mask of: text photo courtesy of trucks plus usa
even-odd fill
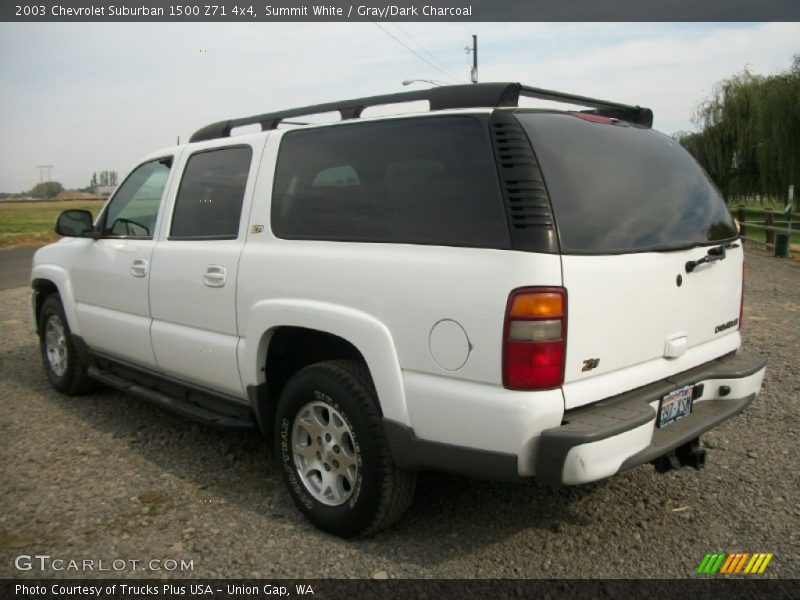
[[[800,76],[797,23],[416,23],[377,13],[365,23],[0,23],[0,45],[21,62],[0,67],[0,83],[22,82],[0,120],[10,139],[0,145],[0,301],[3,305],[0,396],[4,445],[0,531],[3,590],[18,598],[259,597],[357,594],[358,579],[392,580],[398,597],[427,593],[424,580],[612,579],[679,579],[692,585],[741,585],[735,598],[785,594],[800,573],[796,417],[800,284],[797,207]],[[103,96],[91,91],[104,64],[128,73]],[[59,134],[48,148],[28,138],[37,117]],[[47,82],[61,100],[47,117],[33,87]],[[646,50],[663,56],[644,81],[634,55]],[[251,84],[236,83],[236,68],[249,73],[258,64],[264,73]],[[619,59],[613,82],[596,65]],[[514,594],[553,594],[545,588],[521,587]],[[21,69],[46,69],[25,85]],[[64,141],[84,128],[85,147]],[[79,105],[98,122],[75,122]],[[289,49],[296,37],[308,37],[308,47]]]

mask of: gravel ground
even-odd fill
[[[172,558],[194,560],[194,570],[169,576],[218,577],[536,578],[547,577],[690,577],[707,551],[775,552],[765,577],[800,577],[799,422],[796,403],[800,394],[800,264],[750,252],[746,300],[745,347],[770,359],[762,396],[746,412],[702,438],[710,450],[706,469],[657,474],[647,465],[595,485],[554,490],[532,484],[498,484],[430,473],[421,475],[416,498],[409,514],[391,529],[370,539],[348,542],[317,532],[300,517],[283,488],[269,453],[259,435],[215,431],[108,389],[84,398],[64,398],[51,390],[40,365],[36,337],[28,331],[25,288],[0,291],[0,302],[5,309],[0,338],[0,577],[80,576],[73,572],[15,571],[13,560],[19,554],[45,554],[66,559],[141,560]],[[139,570],[119,575],[151,577],[166,573]]]

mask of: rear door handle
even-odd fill
[[[225,267],[220,265],[207,265],[205,269],[204,278],[204,285],[217,288],[224,286],[226,282],[227,272]]]
[[[131,275],[138,278],[142,278],[146,276],[148,271],[148,261],[145,259],[134,259],[131,266],[130,271]]]

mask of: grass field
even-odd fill
[[[747,238],[760,242],[764,242],[766,238],[766,231],[755,227],[748,227],[747,224],[752,223],[760,225],[765,225],[765,217],[763,210],[774,210],[778,213],[773,216],[773,226],[778,227],[786,227],[786,219],[783,213],[784,207],[773,204],[774,205],[756,206],[746,206],[746,220],[745,225]],[[794,246],[800,244],[800,214],[794,214],[791,225],[792,232],[791,239],[791,244]],[[739,218],[739,206],[731,206],[730,209],[733,215]],[[776,234],[780,232],[772,232]]]
[[[69,201],[0,203],[0,248],[7,248],[42,245],[59,239],[54,230],[55,219],[59,212],[69,209],[85,209],[91,211],[95,217],[105,202],[99,199],[98,201]]]

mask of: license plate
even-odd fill
[[[663,428],[680,419],[690,414],[692,409],[694,393],[694,385],[689,385],[674,391],[666,395],[661,399],[658,416],[658,428]]]

